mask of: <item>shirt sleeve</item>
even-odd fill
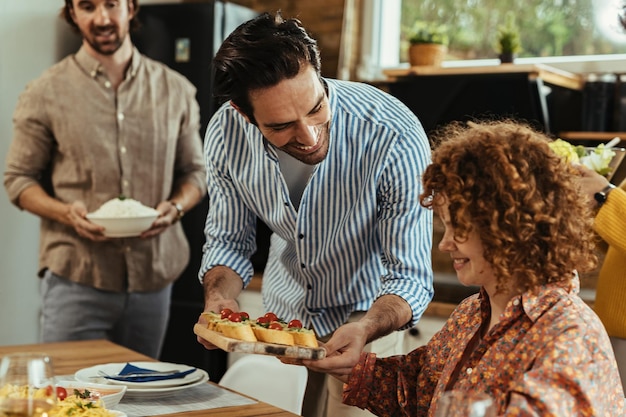
[[[55,145],[55,141],[49,126],[50,122],[47,116],[46,107],[47,99],[41,91],[41,86],[35,81],[29,84],[19,97],[13,117],[14,127],[14,134],[6,158],[6,168],[4,174],[4,183],[9,199],[13,204],[18,205],[19,196],[25,189],[37,184],[45,187],[44,174],[50,162],[50,156]]]
[[[238,140],[234,136],[244,136],[242,127],[233,126],[232,121],[219,119],[228,117],[226,113],[221,113],[212,119],[207,129],[204,147],[205,166],[207,167],[207,180],[209,200],[210,201],[205,228],[206,243],[203,248],[203,257],[199,276],[200,282],[208,270],[217,265],[227,266],[236,272],[243,280],[246,286],[253,276],[253,268],[250,258],[256,249],[256,217],[252,211],[248,209],[238,196],[235,186],[229,176],[228,160],[224,150],[225,133],[223,126],[229,126],[229,140]]]
[[[206,190],[206,177],[205,168],[202,155],[202,140],[199,133],[200,127],[200,111],[199,106],[195,98],[195,88],[190,83],[183,90],[184,98],[184,103],[187,109],[185,116],[181,123],[177,149],[175,172],[175,188],[179,187],[181,183],[190,183],[197,187],[203,194]]]
[[[608,244],[626,254],[626,222],[622,219],[626,219],[626,192],[623,187],[613,190],[609,195],[607,201],[603,204],[595,218],[594,227],[597,232]],[[626,182],[621,186],[626,187]]]
[[[420,206],[419,197],[422,191],[421,176],[430,161],[430,150],[426,136],[421,127],[417,123],[414,128],[400,136],[389,154],[387,164],[378,187],[380,196],[380,207],[378,221],[382,246],[382,261],[388,272],[382,278],[383,284],[378,295],[394,294],[406,300],[412,309],[412,321],[405,328],[414,326],[419,320],[433,296],[433,277],[431,261],[433,217],[432,211]]]

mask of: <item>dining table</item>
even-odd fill
[[[29,352],[45,352],[51,359],[55,375],[72,375],[77,371],[89,367],[109,363],[136,362],[157,362],[156,360],[147,356],[124,347],[107,340],[89,340],[87,341],[76,341],[0,346],[0,357],[10,353]],[[214,392],[224,390],[230,395],[235,394],[245,398],[246,404],[164,414],[160,413],[155,415],[164,416],[190,417],[199,416],[230,417],[255,417],[259,416],[284,417],[291,417],[297,415],[290,412],[221,386],[209,380],[205,383],[210,385]],[[126,398],[122,398],[120,405],[124,404]],[[133,414],[127,417],[135,417]]]

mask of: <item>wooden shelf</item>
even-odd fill
[[[527,73],[530,78],[540,78],[545,82],[559,86],[575,90],[582,90],[584,83],[584,79],[582,76],[542,64],[500,64],[502,65],[456,67],[415,66],[407,68],[382,70],[390,82],[400,77],[413,76],[445,75],[498,74]]]
[[[582,140],[599,141],[603,142],[605,141],[609,141],[615,137],[619,137],[623,140],[626,140],[626,132],[606,132],[584,131],[570,131],[566,132],[560,132],[558,136],[565,140]]]

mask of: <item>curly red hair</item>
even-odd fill
[[[447,201],[455,234],[455,240],[462,241],[474,230],[479,234],[484,248],[484,257],[491,264],[496,276],[498,289],[520,293],[537,288],[547,283],[559,283],[569,289],[574,270],[587,272],[597,267],[598,261],[595,251],[596,238],[592,228],[593,216],[589,203],[578,189],[575,169],[552,151],[548,145],[550,138],[526,125],[506,120],[475,123],[453,123],[434,133],[432,162],[423,175],[424,190],[420,198],[421,205],[431,208]]]

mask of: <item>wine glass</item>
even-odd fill
[[[460,391],[446,391],[437,403],[436,408],[435,417],[496,417],[496,408],[490,396],[484,393]]]
[[[4,356],[0,362],[0,416],[43,417],[47,416],[47,411],[56,404],[56,395],[54,387],[54,377],[50,358],[45,353],[15,353]]]

